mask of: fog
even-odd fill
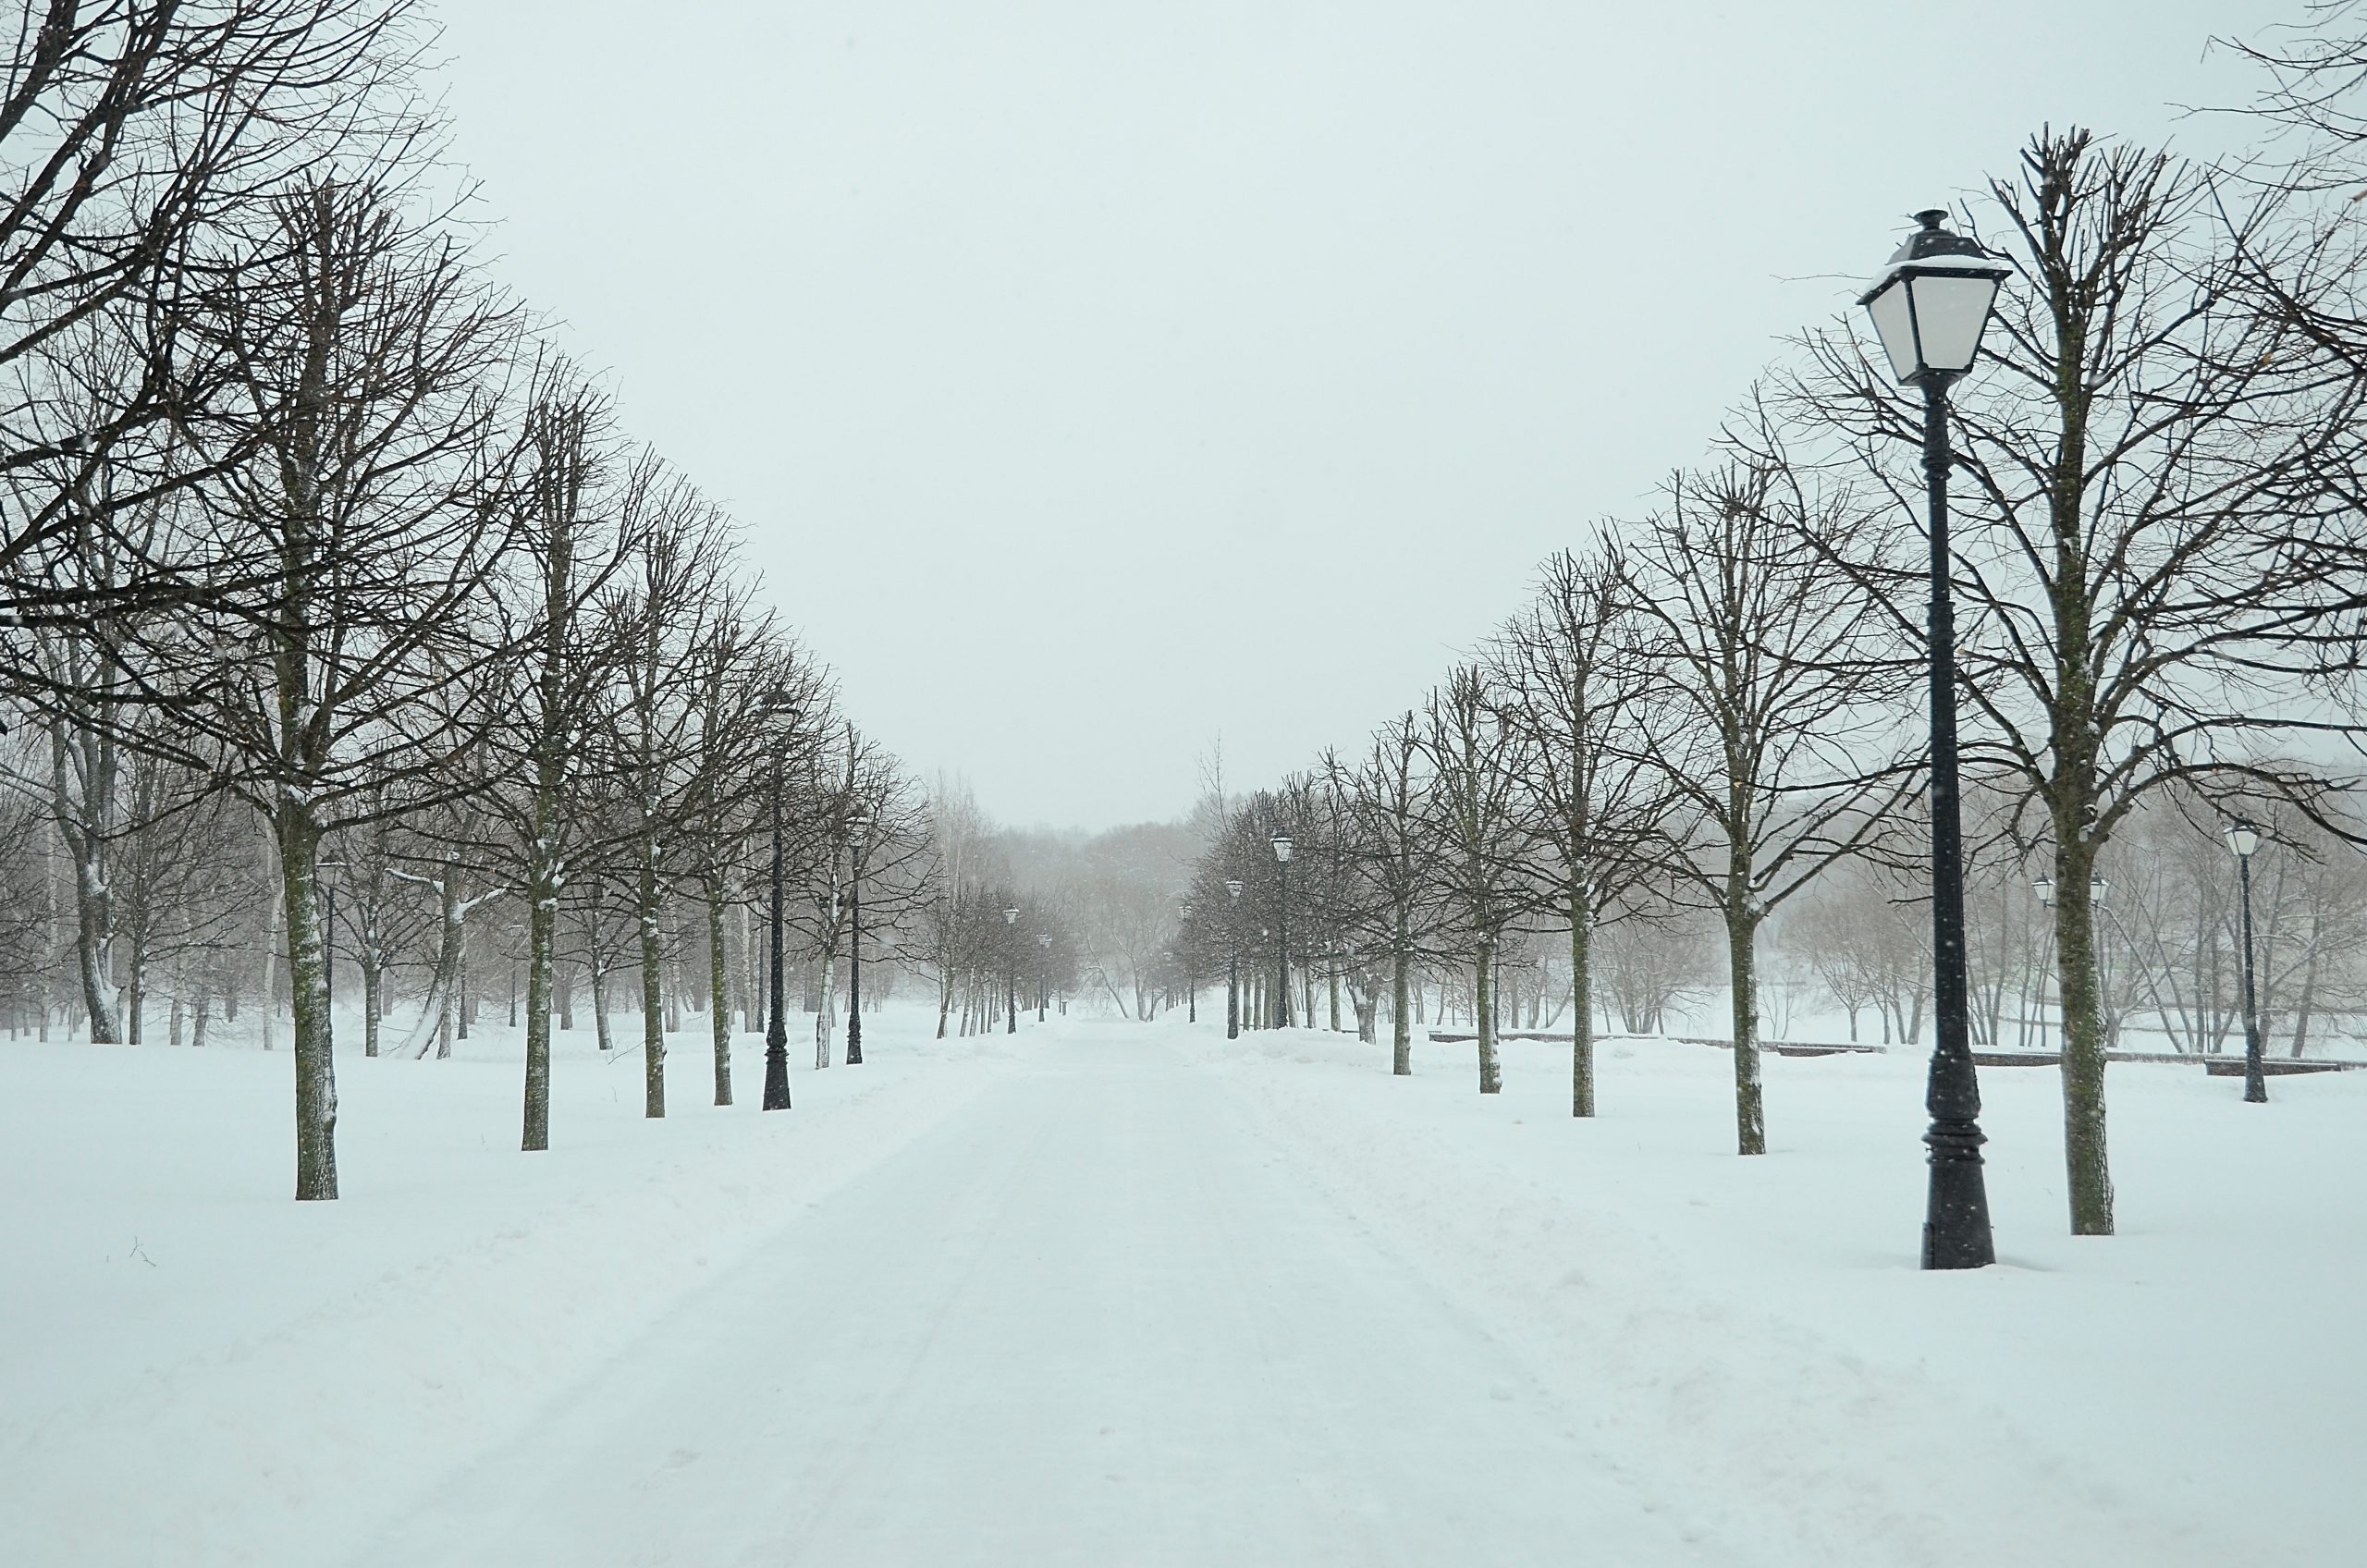
[[[2167,3],[1613,7],[1542,4],[1027,4],[680,5],[525,4],[447,8],[455,152],[479,178],[499,276],[565,324],[561,339],[613,374],[625,418],[743,518],[773,599],[840,672],[850,704],[917,769],[961,768],[999,818],[1093,827],[1180,813],[1196,790],[1195,758],[1220,735],[1236,777],[1260,782],[1360,736],[1519,602],[1534,562],[1600,517],[1641,508],[1662,473],[1692,458],[1786,333],[1843,307],[1919,208],[1974,190],[2044,121],[2212,150],[2225,124],[2176,105],[2238,101],[2250,79],[2204,42],[2238,6]]]

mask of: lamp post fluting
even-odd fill
[[[2267,1103],[2263,1047],[2256,998],[2253,937],[2249,866],[2263,837],[2257,825],[2240,820],[2229,826],[2226,838],[2237,859],[2238,872],[2240,936],[2242,950],[2242,999],[2246,1045],[2244,1099],[2247,1103]]]
[[[1039,949],[1038,971],[1038,1023],[1045,1023],[1049,1003],[1049,953],[1051,938],[1049,933],[1039,933],[1036,939]]]
[[[1279,889],[1277,932],[1278,1027],[1288,1028],[1292,1023],[1288,930],[1288,888],[1287,873],[1294,844],[1289,833],[1277,831],[1270,840],[1278,864]]]
[[[1944,210],[1917,213],[1918,227],[1858,301],[1867,310],[1899,382],[1920,388],[1924,401],[1923,463],[1927,484],[1930,548],[1929,663],[1931,696],[1931,789],[1935,1038],[1927,1093],[1930,1181],[1921,1261],[1925,1269],[1978,1268],[1995,1261],[1981,1151],[1980,1096],[1969,1036],[1947,503],[1949,386],[1972,367],[1994,299],[2009,269],[1970,239],[1944,229]]]
[[[1007,948],[1012,948],[1007,964],[1008,989],[1007,999],[1007,1034],[1016,1034],[1016,979],[1017,955],[1015,948],[1007,942]],[[1015,907],[1008,907],[1002,912],[1008,930],[1014,925],[1020,911]]]
[[[1229,960],[1227,1002],[1227,1039],[1236,1039],[1240,1032],[1241,1016],[1239,985],[1239,901],[1244,885],[1239,879],[1228,879],[1223,883],[1232,905],[1229,925]]]
[[[858,808],[848,819],[850,868],[850,976],[846,1060],[848,1065],[862,1065],[862,938],[861,893],[863,871],[872,817],[868,810]]]
[[[786,1048],[787,1038],[783,1002],[784,855],[782,823],[782,788],[786,746],[785,741],[774,748],[770,794],[771,868],[769,902],[768,1014],[766,1034],[766,1068],[762,1107],[766,1111],[791,1108]]]

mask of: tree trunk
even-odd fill
[[[65,719],[56,719],[50,725],[53,776],[53,809],[60,838],[69,853],[76,891],[75,959],[92,1044],[119,1044],[123,1037],[112,994],[113,911],[109,856],[116,791],[115,746],[101,735],[71,731]]]
[[[337,1109],[328,998],[325,935],[318,922],[317,855],[320,832],[304,807],[284,801],[276,811],[276,836],[282,875],[280,891],[288,935],[296,1085],[297,1156],[296,1197],[300,1200],[329,1200],[338,1197],[334,1136]],[[272,1011],[272,999],[266,992],[265,1012]]]
[[[1480,1094],[1490,1095],[1501,1092],[1502,1079],[1497,1043],[1493,979],[1494,943],[1483,944],[1474,969],[1474,1013],[1478,1041]]]
[[[385,967],[373,949],[364,954],[362,974],[364,995],[365,1057],[374,1058],[379,1055],[382,1011],[382,991]]]
[[[1594,1054],[1590,1006],[1590,945],[1591,910],[1584,890],[1572,890],[1569,901],[1570,945],[1573,1026],[1573,1117],[1590,1118],[1596,1113]]]
[[[434,986],[438,998],[435,1045],[436,1060],[449,1059],[465,962],[463,947],[464,916],[460,909],[458,860],[447,859],[440,886],[440,933],[438,967]]]
[[[1402,918],[1395,935],[1392,962],[1392,1075],[1411,1075],[1411,1052],[1414,1015],[1409,1013],[1409,994],[1411,990],[1411,961],[1409,935]]]
[[[831,1040],[836,1025],[835,948],[823,958],[820,967],[820,983],[816,1001],[816,1069],[825,1069],[831,1064]]]
[[[589,986],[595,1019],[597,1049],[603,1052],[611,1051],[612,1046],[606,986],[607,970],[602,957],[595,955],[589,965]]]
[[[142,1025],[146,997],[146,980],[148,962],[143,920],[132,933],[129,943],[127,984],[124,994],[124,1016],[125,1036],[128,1043],[134,1046],[142,1045]]]
[[[530,864],[528,885],[528,962],[522,1105],[521,1152],[537,1152],[548,1149],[552,995],[556,961],[558,879],[549,856],[538,847]],[[550,815],[538,801],[536,815],[538,843],[548,842]]]
[[[2090,885],[2093,851],[2075,832],[2058,837],[2056,918],[2059,993],[2063,1016],[2062,1083],[2065,1109],[2067,1177],[2072,1232],[2079,1235],[2108,1235],[2114,1232],[2113,1193],[2108,1166],[2104,1072],[2106,1045],[2098,993]]]
[[[645,1118],[661,1120],[665,1114],[664,1055],[664,998],[662,993],[662,937],[660,903],[656,865],[657,850],[655,842],[644,841],[640,874],[638,923],[640,944],[641,992],[644,1057]]]
[[[713,1044],[715,1106],[723,1107],[733,1104],[731,1079],[731,1016],[729,1002],[728,954],[725,938],[726,931],[725,890],[720,877],[710,876],[705,885],[710,952],[708,1012]]]
[[[2295,1012],[2289,1056],[2297,1060],[2304,1056],[2307,1034],[2312,1016],[2324,938],[2322,931],[2313,931],[2302,985]]]
[[[1760,1062],[1758,1046],[1759,1023],[1756,990],[1755,954],[1756,922],[1751,915],[1729,903],[1727,918],[1732,998],[1731,1005],[1738,1155],[1761,1156],[1766,1151]]]

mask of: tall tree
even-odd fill
[[[221,615],[204,662],[187,644],[168,650],[194,679],[180,701],[191,764],[222,757],[223,783],[264,815],[276,849],[284,897],[296,1060],[298,1197],[337,1196],[334,1137],[337,1105],[317,867],[323,835],[452,788],[441,762],[483,732],[451,699],[493,655],[480,603],[507,536],[492,506],[491,385],[510,357],[511,309],[484,287],[455,243],[415,231],[371,184],[309,181],[277,199],[237,288],[202,324],[213,352],[236,371],[237,401],[202,429],[231,454],[188,546],[197,562],[225,562],[239,591],[214,595]],[[267,579],[246,569],[268,561]]]
[[[1818,545],[1849,523],[1846,502],[1819,493],[1807,474],[1788,462],[1738,456],[1670,483],[1666,506],[1636,533],[1632,547],[1642,650],[1671,715],[1649,747],[1665,787],[1683,806],[1663,833],[1668,872],[1724,925],[1730,989],[1738,1153],[1756,1157],[1767,1149],[1760,1058],[1759,932],[1768,916],[1836,859],[1858,850],[1905,787],[1883,753],[1897,724],[1881,699],[1896,688],[1897,667],[1884,674],[1883,622],[1832,572]]]
[[[1608,912],[1637,906],[1633,896],[1656,878],[1652,846],[1676,800],[1665,772],[1650,766],[1645,737],[1663,693],[1639,647],[1642,621],[1622,553],[1607,539],[1587,559],[1564,550],[1547,559],[1534,606],[1504,629],[1495,653],[1511,722],[1523,733],[1530,766],[1522,782],[1540,853],[1528,864],[1539,891],[1567,924],[1573,1004],[1572,1114],[1590,1118],[1596,1102],[1591,1015],[1589,943],[1596,923]]]
[[[2296,311],[2261,309],[2260,279],[2274,275],[2331,312],[2350,284],[2313,266],[2314,237],[2285,224],[2282,191],[2240,189],[2170,156],[2074,129],[2033,138],[2015,176],[1992,182],[1987,209],[2023,280],[2003,291],[1979,368],[1952,399],[1961,521],[1952,562],[1968,718],[1967,762],[2017,782],[2051,838],[2070,1222],[2074,1234],[2109,1234],[2115,1226],[2103,1084],[2108,1031],[2099,987],[2098,917],[2089,892],[2110,839],[2142,802],[2166,790],[2200,793],[2226,811],[2269,800],[2333,826],[2334,785],[2324,771],[2291,761],[2301,736],[2349,744],[2363,736],[2327,691],[2353,662],[2360,580],[2350,458],[2367,379]],[[1806,402],[1896,496],[1900,535],[1887,555],[1857,558],[1870,604],[1889,598],[1882,565],[1919,548],[1909,522],[1921,415],[1845,327],[1815,337]]]
[[[1523,866],[1534,845],[1519,796],[1523,781],[1536,764],[1527,738],[1505,717],[1504,694],[1479,665],[1463,665],[1431,693],[1423,720],[1422,741],[1429,774],[1428,831],[1439,844],[1434,875],[1454,928],[1470,946],[1480,1094],[1496,1094],[1502,1086],[1496,1001],[1498,966],[1508,932],[1519,917],[1525,899]]]

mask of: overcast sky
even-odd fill
[[[1262,785],[1332,743],[1351,748],[1522,600],[1536,562],[1602,516],[1637,511],[1666,470],[1690,460],[1785,334],[1844,307],[1921,208],[1974,190],[2047,120],[2212,152],[2232,132],[2173,105],[2239,100],[2250,79],[2204,41],[2289,17],[2300,0],[1994,0],[1953,6],[1823,0],[1719,6],[1560,0],[443,0],[456,152],[480,179],[499,276],[563,323],[566,346],[612,373],[624,419],[741,517],[773,599],[839,673],[850,711],[919,770],[958,769],[1002,821],[1093,827],[1179,815],[1196,792],[1196,760],[1221,733],[1231,782]]]

